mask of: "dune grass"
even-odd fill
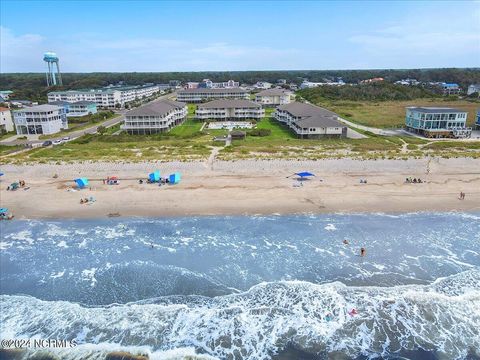
[[[480,102],[476,101],[458,100],[453,100],[446,98],[444,99],[420,99],[404,101],[385,101],[379,102],[327,100],[321,101],[317,104],[337,113],[346,119],[363,125],[384,128],[392,128],[403,127],[405,123],[405,108],[409,106],[451,107],[460,109],[468,112],[467,125],[472,126],[476,117],[476,112],[480,107]]]

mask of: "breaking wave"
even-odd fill
[[[337,282],[319,285],[301,281],[265,283],[259,284],[242,293],[211,298],[198,296],[168,296],[120,305],[90,307],[64,301],[49,302],[26,296],[1,296],[2,312],[0,316],[3,336],[14,338],[25,337],[76,339],[81,343],[103,344],[108,343],[118,346],[144,346],[150,354],[180,348],[194,348],[198,354],[205,354],[222,359],[268,359],[290,346],[311,354],[329,354],[338,352],[350,356],[384,356],[419,349],[438,353],[449,359],[463,359],[470,349],[480,349],[480,270],[475,269],[440,279],[429,285],[407,285],[391,287],[353,287]],[[65,359],[75,359],[82,346],[70,352]],[[351,315],[351,309],[356,309],[357,315]]]

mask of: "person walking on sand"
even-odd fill
[[[363,246],[360,250],[360,256],[362,257],[366,256],[366,250]]]

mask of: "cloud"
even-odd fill
[[[15,35],[10,29],[0,26],[0,72],[21,71],[29,71],[23,69],[32,69],[32,62],[41,61],[41,57],[44,51],[47,50],[44,45],[45,39],[44,37],[38,34],[31,34]],[[33,67],[34,69],[39,67]]]
[[[367,33],[356,34],[348,39],[351,43],[358,45],[364,54],[377,57],[383,61],[394,58],[401,58],[403,63],[418,63],[417,68],[423,65],[432,66],[480,66],[480,25],[477,12],[463,17],[461,23],[451,20],[456,18],[449,14],[435,14],[435,16],[424,16],[420,14],[406,18],[400,21]],[[470,64],[459,64],[457,59],[470,59]]]

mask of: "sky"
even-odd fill
[[[46,66],[42,59],[45,51],[55,51],[60,59],[61,72],[100,72],[240,71],[245,70],[312,70],[459,67],[480,67],[480,1],[374,1],[370,2],[350,1],[90,1],[42,1],[0,0],[0,72],[45,72]]]

